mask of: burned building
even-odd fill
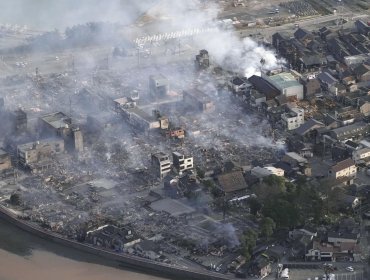
[[[166,137],[172,138],[175,139],[181,139],[185,138],[185,130],[182,128],[172,128],[166,131]]]
[[[165,127],[165,120],[161,121],[153,115],[153,116],[145,112],[136,106],[136,102],[133,101],[129,98],[120,98],[115,100],[114,99],[115,104],[115,108],[116,112],[123,116],[126,121],[134,127],[138,129],[143,131],[147,131],[153,129],[157,129],[161,127],[162,123]]]
[[[207,50],[200,50],[199,54],[197,56],[196,54],[195,62],[195,66],[197,70],[200,70],[208,68],[210,66],[209,55]]]
[[[86,235],[86,241],[97,246],[113,249],[119,252],[128,247],[132,246],[141,241],[141,239],[130,229],[124,228],[120,228],[113,225],[106,225],[101,227],[100,227],[95,230],[88,231]]]
[[[183,92],[183,101],[188,105],[197,111],[204,112],[210,112],[214,110],[215,106],[213,102],[209,97],[208,95],[201,91],[197,89],[191,89]]]
[[[12,164],[10,155],[2,149],[0,149],[0,173],[2,173],[12,168]]]
[[[149,78],[149,92],[152,97],[156,99],[157,98],[162,98],[166,96],[168,94],[169,90],[169,81],[164,75],[160,74],[156,75],[151,75]]]
[[[44,116],[39,119],[40,129],[41,135],[47,137],[61,137],[65,141],[65,145],[67,150],[79,152],[83,151],[83,136],[81,131],[78,126],[72,123],[72,119],[61,112],[49,114]]]
[[[160,179],[163,179],[171,170],[171,164],[170,157],[162,152],[157,152],[159,153],[152,154],[151,158],[152,166],[153,167],[156,174]]]
[[[175,169],[176,169],[178,173],[182,174],[184,171],[193,169],[193,157],[191,156],[186,156],[178,152],[174,152],[172,153],[173,161],[173,165]]]
[[[24,167],[29,168],[32,170],[45,165],[49,165],[51,160],[53,159],[55,155],[60,154],[64,152],[64,139],[44,139],[44,140],[23,144],[17,146],[17,156],[19,164]]]
[[[21,109],[19,109],[14,112],[14,128],[15,132],[23,132],[27,130],[27,114]]]

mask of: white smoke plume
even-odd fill
[[[260,75],[261,67],[261,60],[264,59],[263,69],[270,70],[279,68],[283,65],[284,61],[277,58],[275,53],[272,49],[267,49],[264,45],[260,44],[248,37],[242,40],[231,25],[227,26],[218,18],[222,8],[216,3],[201,4],[206,1],[193,0],[191,1],[163,1],[159,9],[149,12],[151,16],[162,20],[162,24],[156,26],[159,32],[165,32],[169,30],[187,30],[192,28],[199,29],[207,27],[217,28],[217,32],[206,33],[194,37],[194,43],[200,48],[207,49],[214,60],[219,64],[238,71],[247,77],[257,74]]]

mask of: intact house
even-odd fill
[[[354,160],[356,164],[367,163],[370,159],[370,148],[364,148],[357,150],[353,151],[352,155],[352,159]]]
[[[328,237],[328,242],[313,241],[309,248],[308,248],[307,252],[305,256],[306,260],[317,261],[329,261],[352,260],[357,259],[361,251],[359,247],[356,243],[349,242],[335,243],[330,242]],[[347,240],[346,238],[342,240]]]
[[[357,81],[361,82],[365,82],[370,81],[370,65],[364,63],[362,64],[361,64],[354,69],[354,72],[356,76]]]
[[[225,173],[218,176],[217,179],[220,189],[225,195],[229,197],[242,196],[246,194],[247,184],[244,178],[242,171],[230,171],[232,172]]]
[[[355,122],[355,123],[341,127],[336,128],[332,130],[328,133],[330,137],[338,141],[342,141],[359,138],[367,135],[369,131],[369,124],[368,124],[364,122]]]
[[[338,82],[339,81],[330,74],[331,73],[325,72],[321,72],[317,77],[318,79],[321,83],[323,87],[326,91],[333,92],[334,87]]]
[[[354,161],[350,158],[347,159],[339,162],[335,164],[330,168],[328,173],[329,177],[336,179],[342,178],[345,177],[352,178],[356,176],[357,172],[357,168]]]

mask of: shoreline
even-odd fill
[[[0,204],[0,217],[21,229],[37,236],[59,244],[79,250],[97,256],[106,258],[110,260],[119,262],[123,266],[130,267],[136,269],[141,269],[145,272],[152,272],[158,275],[166,277],[186,279],[201,279],[218,280],[235,279],[232,277],[228,277],[224,275],[203,271],[198,271],[190,269],[186,269],[169,265],[134,256],[120,254],[100,248],[93,247],[94,246],[68,239],[58,234],[41,228],[33,223],[19,219],[12,211]]]

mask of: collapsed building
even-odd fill
[[[195,62],[195,66],[196,70],[199,70],[206,69],[210,66],[209,55],[207,50],[200,50],[199,54],[197,56],[196,54]]]

